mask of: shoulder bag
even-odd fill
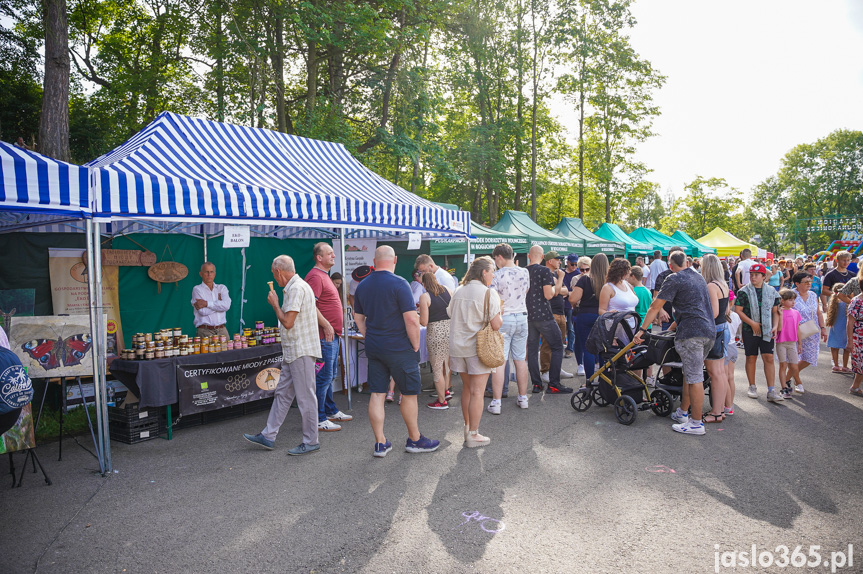
[[[478,358],[486,367],[495,368],[502,366],[505,362],[504,353],[504,345],[503,334],[493,329],[490,324],[489,307],[489,303],[491,290],[487,289],[484,302],[484,319],[485,325],[477,334],[476,349]]]

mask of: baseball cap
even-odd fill
[[[758,263],[760,264],[755,264],[751,266],[749,272],[750,274],[755,273],[760,273],[764,275],[766,275],[767,271],[766,267],[762,264]]]
[[[577,264],[579,258],[578,255],[572,253],[567,255],[566,259],[567,263],[573,264]]]
[[[375,270],[373,266],[363,265],[355,268],[351,275],[352,279],[357,282],[361,281]]]
[[[544,261],[548,261],[552,259],[561,259],[562,257],[557,252],[552,250],[544,254]]]

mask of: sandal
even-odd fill
[[[703,415],[703,422],[707,424],[715,423],[719,423],[723,422],[725,417],[724,414],[718,414],[708,413]]]
[[[843,368],[844,367],[837,366],[833,366],[832,368],[832,372],[835,373],[841,373],[845,372]]]
[[[854,388],[852,387],[849,391],[850,394],[856,396],[863,397],[863,389],[859,388]]]

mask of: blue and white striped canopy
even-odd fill
[[[165,112],[158,116],[151,124],[120,147],[87,164],[93,170],[94,216],[101,220],[122,218],[172,220],[206,223],[216,221],[265,225],[419,231],[427,236],[464,235],[469,231],[469,213],[442,208],[395,185],[363,166],[342,145],[299,137],[266,130],[202,120]]]
[[[41,214],[54,217],[85,217],[91,213],[89,196],[88,168],[62,162],[4,143],[0,141],[0,211],[27,214]]]

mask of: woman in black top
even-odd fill
[[[420,315],[420,322],[422,326],[427,326],[426,343],[433,372],[435,386],[437,394],[437,401],[427,404],[428,407],[437,410],[445,410],[449,408],[447,400],[452,394],[450,390],[449,349],[449,341],[450,321],[447,309],[451,299],[451,294],[448,289],[440,284],[433,273],[422,273],[421,282],[426,291],[420,296],[418,304]]]
[[[586,380],[590,378],[594,373],[597,357],[585,350],[585,344],[591,329],[598,318],[598,296],[607,278],[609,263],[606,254],[600,253],[593,257],[588,273],[584,273],[574,278],[574,284],[570,286],[569,300],[572,307],[576,334],[575,352],[578,363],[583,366]]]

